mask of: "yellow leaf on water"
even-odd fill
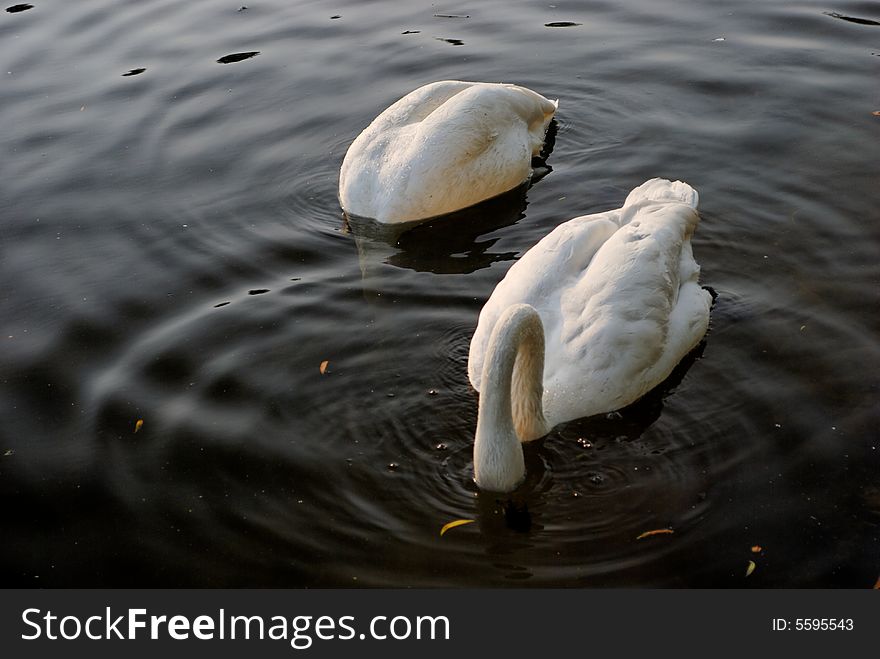
[[[750,560],[746,571],[746,577],[750,576],[754,571],[756,567],[756,563],[755,562]]]
[[[136,422],[134,430],[135,434],[136,433],[141,429],[144,423],[144,419],[138,419]]]
[[[664,534],[673,534],[675,530],[667,528],[661,528],[648,531],[642,533],[635,539],[640,540],[647,537]]]
[[[320,363],[320,365],[319,369],[321,374],[325,374],[326,371],[329,364],[329,360],[325,360]]]
[[[459,519],[450,522],[446,524],[441,528],[440,533],[441,538],[448,530],[456,527],[472,523],[476,520],[470,519]]]

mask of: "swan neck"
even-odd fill
[[[474,452],[475,481],[482,488],[497,491],[511,491],[524,479],[525,471],[521,443],[544,435],[548,431],[542,408],[544,349],[544,335],[542,323],[535,309],[527,304],[512,305],[498,320],[490,338],[481,378],[481,392]]]

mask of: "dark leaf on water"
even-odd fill
[[[555,22],[545,23],[545,27],[570,27],[582,25],[578,23],[567,21],[561,21],[559,22]]]
[[[862,25],[876,26],[880,26],[880,22],[874,20],[848,16],[844,15],[834,12],[825,12],[828,16],[850,22]]]
[[[401,34],[405,35],[410,34],[417,34],[421,32],[418,30],[407,30],[401,33]]]
[[[464,45],[464,42],[462,40],[449,38],[440,38],[438,37],[435,39],[449,43],[453,45],[458,46]]]
[[[16,13],[25,11],[33,8],[33,5],[29,4],[17,4],[7,8],[6,11],[10,13]]]
[[[131,70],[130,70],[126,73],[122,74],[122,77],[126,77],[138,75],[146,71],[146,68],[136,68]]]
[[[270,289],[252,289],[248,291],[248,295],[259,295],[263,294],[268,293]]]
[[[217,60],[218,63],[226,64],[238,62],[247,59],[257,56],[261,51],[253,51],[251,52],[234,53],[222,57]]]
[[[470,16],[468,15],[464,15],[442,14],[435,14],[432,16],[439,18],[470,18]]]

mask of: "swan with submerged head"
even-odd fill
[[[339,201],[346,214],[387,223],[403,223],[426,219],[460,210],[514,189],[528,181],[532,173],[531,158],[540,154],[548,127],[558,105],[535,92],[517,85],[455,81],[439,81],[424,86],[403,97],[380,114],[353,142],[345,155],[340,171]]]
[[[684,182],[653,179],[631,191],[620,209],[575,218],[558,226],[514,264],[483,307],[470,347],[467,375],[480,396],[474,451],[474,477],[479,488],[503,492],[514,490],[526,475],[521,443],[542,437],[559,423],[626,407],[666,379],[681,359],[698,344],[708,327],[712,296],[698,284],[700,269],[692,254],[691,239],[699,220],[696,191]]]

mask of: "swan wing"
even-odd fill
[[[481,311],[477,327],[470,345],[468,373],[472,386],[479,391],[483,365],[490,335],[500,316],[512,305],[522,303],[531,305],[538,311],[544,327],[547,355],[560,350],[558,339],[563,320],[560,314],[560,296],[563,290],[574,285],[604,242],[619,229],[620,214],[619,209],[575,218],[560,225],[525,253],[510,269],[495,289]]]
[[[545,414],[558,422],[620,408],[634,401],[666,378],[684,355],[700,341],[708,326],[710,295],[698,285],[699,267],[693,259],[690,241],[699,220],[695,192],[683,199],[680,195],[668,197],[644,196],[625,206],[622,214],[628,221],[603,244],[577,282],[560,295],[561,349],[545,362]],[[675,190],[683,194],[691,188],[681,183]]]

